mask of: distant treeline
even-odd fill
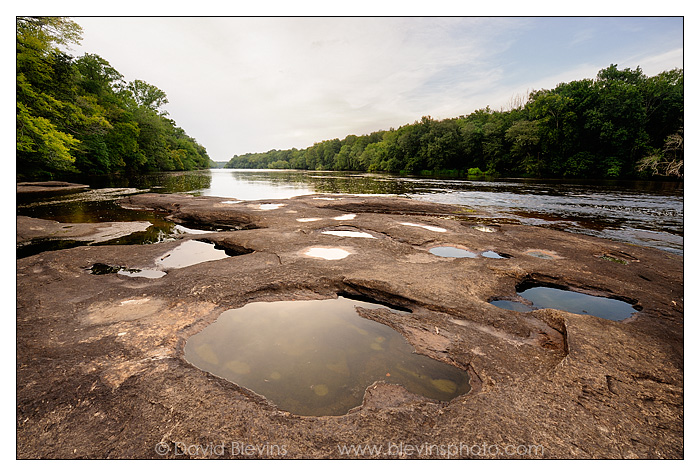
[[[315,170],[343,170],[413,174],[480,175],[498,175],[528,177],[645,178],[652,175],[683,176],[683,70],[675,69],[650,77],[645,76],[640,68],[619,70],[615,64],[599,72],[596,78],[563,83],[551,90],[538,90],[519,100],[513,100],[509,110],[494,111],[487,107],[457,118],[437,120],[428,117],[401,127],[360,136],[350,135],[343,139],[325,140],[305,149],[277,150],[233,156],[226,168],[285,168]]]
[[[16,71],[17,75],[17,175],[19,179],[50,178],[69,173],[97,174],[132,173],[166,170],[186,170],[210,167],[210,159],[205,149],[176,125],[162,108],[168,102],[165,92],[139,79],[125,84],[123,76],[98,55],[86,54],[77,59],[61,51],[58,46],[80,42],[82,27],[69,19],[57,17],[18,17],[16,21],[17,55]]]

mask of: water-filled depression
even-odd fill
[[[366,387],[379,380],[401,385],[412,392],[435,400],[448,401],[471,390],[468,373],[453,366],[416,353],[403,336],[388,326],[360,316],[355,306],[370,309],[387,308],[381,305],[341,297],[330,300],[269,302],[251,303],[241,308],[226,311],[212,324],[187,340],[184,359],[197,367],[262,395],[282,409],[300,415],[342,415],[352,408],[361,405]]]
[[[438,247],[434,247],[429,250],[429,252],[435,255],[440,257],[453,258],[476,258],[477,254],[473,252],[463,249],[455,247],[449,246],[440,246]]]
[[[519,296],[533,304],[528,305],[524,303],[506,300],[495,300],[490,303],[501,308],[521,312],[527,312],[536,309],[556,309],[576,314],[588,314],[615,321],[620,321],[630,317],[637,311],[631,304],[617,299],[588,295],[583,293],[544,286],[535,286],[517,292]]]

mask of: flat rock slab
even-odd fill
[[[205,240],[234,251],[235,256],[172,270],[159,279],[89,272],[94,263],[127,268],[146,268],[180,244],[180,240],[147,245],[83,247],[41,253],[17,261],[17,454],[19,458],[582,458],[683,458],[683,263],[681,255],[548,229],[487,220],[466,208],[398,198],[323,195],[251,202],[214,197],[143,194],[125,198],[124,206],[165,211],[175,222],[225,230],[179,238]],[[333,298],[341,295],[383,303],[403,311],[360,309],[361,316],[393,327],[423,354],[466,370],[471,376],[472,391],[449,402],[437,402],[410,394],[402,388],[377,381],[366,390],[364,404],[342,416],[304,417],[281,410],[258,394],[193,367],[183,358],[186,339],[214,322],[222,312],[251,302]],[[520,313],[499,308],[488,301],[516,297],[515,287],[524,281],[555,285],[600,296],[621,298],[636,306],[637,314],[621,322],[549,309]],[[453,246],[474,252],[477,258],[442,258],[428,252],[434,246]],[[509,258],[491,260],[480,253],[491,250]],[[308,253],[312,250],[344,250],[341,254]]]
[[[79,223],[62,223],[55,221],[22,216],[17,216],[17,243],[18,247],[32,242],[36,240],[74,240],[89,243],[99,243],[122,237],[136,232],[145,231],[152,224],[147,221],[119,222]]]
[[[39,193],[63,193],[74,192],[91,188],[88,185],[78,184],[60,181],[48,181],[44,182],[18,182],[16,188],[16,193],[20,194]]]

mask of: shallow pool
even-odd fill
[[[588,314],[615,321],[620,321],[630,317],[638,311],[630,304],[621,300],[590,295],[578,292],[543,286],[536,286],[516,293],[531,304],[507,300],[495,300],[490,303],[500,308],[523,312],[527,312],[537,309],[556,309],[576,314]]]
[[[447,246],[442,246],[438,247],[434,247],[429,250],[433,254],[440,257],[455,258],[475,258],[478,256],[476,253],[463,249],[455,247]]]
[[[352,408],[361,405],[366,387],[379,380],[402,385],[412,392],[436,400],[447,401],[470,390],[468,373],[451,365],[417,354],[401,334],[387,326],[360,316],[355,306],[372,309],[385,308],[381,305],[340,297],[332,300],[268,302],[258,302],[224,312],[214,323],[188,340],[185,349],[185,359],[199,368],[263,395],[281,409],[300,415],[342,415]]]

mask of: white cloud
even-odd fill
[[[171,102],[165,107],[177,123],[206,147],[213,160],[228,160],[232,155],[281,148],[303,148],[321,140],[397,127],[429,114],[437,118],[454,117],[490,105],[493,109],[505,105],[514,94],[554,85],[558,82],[595,76],[600,66],[566,67],[554,77],[506,85],[505,78],[512,61],[538,64],[529,58],[507,59],[502,55],[515,43],[525,41],[526,35],[538,33],[530,18],[137,18],[75,18],[84,29],[83,46],[75,54],[85,51],[101,55],[129,80],[142,79],[163,89]],[[651,63],[674,62],[678,52],[649,59]]]

